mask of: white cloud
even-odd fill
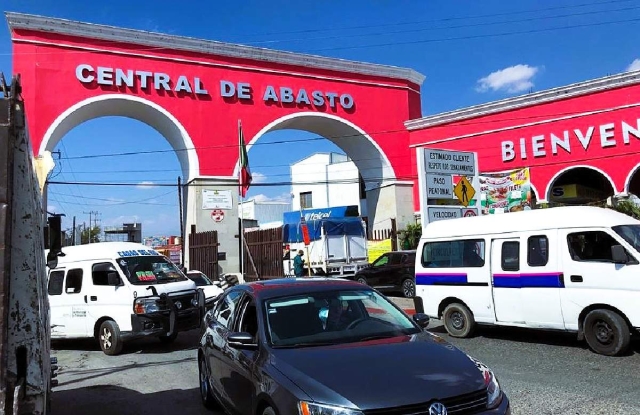
[[[627,68],[626,71],[630,72],[631,71],[635,71],[640,70],[640,58],[637,58],[639,59],[635,59]]]
[[[149,189],[155,187],[155,186],[154,182],[150,181],[141,181],[136,187],[139,189]]]
[[[261,173],[257,172],[253,172],[251,173],[252,179],[252,183],[262,183],[266,182],[267,176]]]
[[[54,205],[48,205],[47,207],[47,211],[49,212],[53,212],[55,213],[57,211],[58,207]]]
[[[291,197],[290,193],[283,193],[283,194],[271,197],[264,194],[259,194],[254,196],[250,198],[258,202],[289,202],[291,201]]]
[[[490,90],[495,91],[505,91],[509,93],[516,93],[528,90],[534,86],[532,79],[541,68],[523,64],[519,64],[493,72],[487,76],[482,78],[477,81],[478,84],[476,88],[477,92],[486,92]]]

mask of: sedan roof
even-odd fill
[[[284,278],[252,282],[239,285],[237,287],[252,293],[256,298],[261,300],[289,295],[295,295],[343,289],[360,289],[369,290],[371,288],[358,282],[339,278],[309,277],[301,278]]]

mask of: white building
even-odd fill
[[[292,197],[292,210],[325,208],[341,206],[359,206],[360,216],[367,217],[366,195],[363,182],[355,165],[346,155],[337,153],[316,153],[291,165]]]
[[[243,220],[255,220],[260,228],[265,228],[281,226],[283,222],[283,214],[292,210],[292,206],[291,202],[279,201],[256,201],[255,199],[251,199],[240,204],[240,215]]]

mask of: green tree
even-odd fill
[[[86,228],[82,230],[81,235],[81,244],[94,243],[100,242],[100,237],[101,229],[99,226],[95,226],[91,228]]]
[[[417,249],[419,241],[421,237],[422,232],[422,228],[421,224],[415,223],[417,224],[408,224],[405,229],[399,232],[400,239],[401,249]]]
[[[634,203],[630,201],[626,200],[621,200],[617,201],[614,201],[613,206],[606,206],[609,208],[630,216],[636,219],[640,219],[640,207]]]

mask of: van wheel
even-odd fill
[[[597,353],[608,356],[615,356],[623,353],[628,349],[630,342],[630,330],[624,319],[618,314],[612,311],[603,309],[598,309],[588,313],[584,320],[583,326],[585,338],[590,348]]]
[[[178,334],[176,331],[175,333],[169,336],[167,335],[160,335],[159,338],[160,341],[165,344],[169,344],[173,343],[176,339],[178,335]]]
[[[447,332],[453,337],[457,337],[461,338],[468,337],[473,333],[476,325],[473,315],[469,309],[465,305],[458,303],[454,303],[447,306],[444,311],[442,319]]]
[[[402,291],[403,295],[407,298],[411,298],[415,297],[415,284],[412,278],[405,278],[402,282]]]
[[[102,351],[107,355],[113,356],[118,354],[122,351],[123,343],[118,325],[112,320],[106,320],[101,325],[98,334],[98,340]]]

